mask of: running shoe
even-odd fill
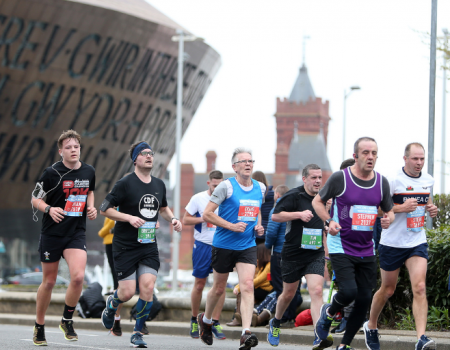
[[[258,340],[255,334],[251,333],[252,332],[248,330],[247,329],[243,335],[241,335],[240,341],[240,345],[239,349],[244,350],[248,350],[252,348],[252,347],[256,347],[258,344]]]
[[[322,340],[318,337],[316,333],[315,334],[315,341],[314,339],[312,350],[322,350],[326,348],[331,347],[333,344],[333,338],[331,334],[329,335],[328,335],[327,339],[323,340]]]
[[[199,335],[202,342],[207,345],[211,345],[213,344],[212,325],[213,324],[207,324],[203,322],[203,319],[204,313],[199,313],[197,317],[197,321],[199,326]]]
[[[422,335],[415,345],[415,350],[432,350],[436,349],[436,345],[435,341],[428,337],[424,335]]]
[[[342,347],[337,346],[336,349],[337,350],[355,350],[351,347],[352,346],[346,345]]]
[[[366,321],[363,325],[363,329],[365,337],[365,342],[368,350],[380,350],[380,345],[379,338],[378,329],[373,330],[368,328],[368,321]]]
[[[329,304],[323,304],[320,310],[320,315],[315,327],[315,332],[318,337],[322,340],[326,340],[329,334],[329,329],[330,329],[333,319],[334,318],[327,315],[327,309],[332,305],[328,303]]]
[[[33,333],[33,341],[34,345],[39,346],[47,346],[47,342],[45,336],[45,327],[43,326],[34,326]]]
[[[223,329],[219,322],[214,322],[212,328],[212,332],[213,336],[217,339],[223,340],[227,338],[226,337],[224,333],[223,334]],[[197,337],[198,339],[198,336]]]
[[[274,319],[271,319],[269,322],[269,331],[267,339],[270,345],[275,346],[275,347],[279,345],[280,337],[280,328],[274,327],[273,325]]]
[[[131,337],[130,344],[131,347],[138,348],[147,348],[147,343],[143,341],[143,336],[142,334],[138,332],[139,333],[133,333]]]
[[[113,327],[115,318],[116,309],[112,308],[111,303],[113,299],[113,295],[110,295],[107,300],[106,302],[106,306],[102,314],[101,318],[103,326],[107,329],[111,329]]]
[[[347,324],[347,317],[346,319],[345,317],[341,319],[341,321],[338,326],[332,329],[330,333],[341,334],[345,333]]]
[[[111,333],[116,336],[122,336],[122,331],[120,323],[120,320],[116,320],[115,319],[114,324],[111,330]]]
[[[61,322],[59,326],[60,330],[64,333],[65,339],[69,341],[77,341],[78,339],[78,337],[73,327],[73,320],[67,320],[69,321],[63,320],[61,320]]]
[[[199,338],[199,329],[197,319],[191,319],[190,328],[190,336],[195,339]]]

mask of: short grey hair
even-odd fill
[[[321,170],[321,168],[316,164],[309,164],[305,166],[302,171],[302,176],[304,177],[308,177],[309,175],[309,171],[312,170]]]
[[[252,151],[248,148],[243,147],[239,147],[234,149],[232,159],[232,164],[234,164],[236,160],[236,158],[238,154],[247,153],[251,155],[252,157]]]

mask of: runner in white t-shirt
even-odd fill
[[[372,350],[379,350],[380,346],[377,328],[378,318],[386,302],[393,294],[396,288],[400,267],[405,264],[410,277],[413,294],[413,312],[418,340],[414,350],[436,349],[435,341],[425,336],[428,310],[428,305],[426,295],[426,278],[428,254],[428,247],[424,225],[424,217],[427,210],[432,218],[438,214],[438,208],[432,203],[431,190],[434,184],[433,176],[422,172],[425,160],[425,149],[420,143],[411,143],[406,146],[404,156],[405,166],[393,177],[389,179],[391,195],[395,204],[393,210],[395,214],[395,220],[388,229],[382,231],[380,243],[378,248],[382,283],[380,288],[374,295],[371,308],[369,321],[365,323],[363,328],[365,333],[367,349]]]
[[[193,270],[193,274],[195,281],[191,294],[191,307],[192,313],[190,331],[191,338],[199,338],[197,318],[199,311],[203,291],[208,275],[212,272],[211,259],[212,255],[211,253],[213,237],[216,229],[215,225],[205,222],[202,217],[205,208],[210,201],[212,193],[215,189],[223,180],[223,173],[217,170],[214,170],[209,173],[208,190],[195,194],[185,208],[186,210],[183,220],[184,225],[194,225],[194,237],[195,241],[192,254]],[[214,324],[212,328],[214,336],[218,339],[225,339],[219,319],[223,306],[225,298],[224,292],[214,310],[213,315]]]

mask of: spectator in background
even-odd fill
[[[267,249],[264,244],[257,245],[257,264],[255,274],[253,281],[254,287],[254,294],[255,304],[262,302],[273,289],[272,285],[270,283],[267,279],[267,276],[270,271],[270,250]],[[240,311],[240,304],[241,300],[240,287],[238,283],[234,288],[233,293],[237,296],[236,301],[236,309],[235,313],[234,318],[231,322],[227,323],[227,326],[241,326],[242,322]]]
[[[264,173],[260,171],[255,171],[252,176],[253,179],[262,183],[266,186],[266,191],[264,201],[261,206],[261,219],[262,219],[261,223],[264,228],[264,235],[260,236],[256,236],[256,244],[264,243],[266,237],[266,233],[268,225],[270,211],[273,209],[275,203],[274,200],[274,193],[273,186],[269,186],[266,177]]]

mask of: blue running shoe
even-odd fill
[[[273,323],[274,319],[271,319],[269,322],[269,333],[267,339],[270,345],[275,346],[275,347],[279,345],[280,337],[280,328],[277,328],[273,326]]]
[[[133,333],[131,337],[130,344],[131,347],[138,348],[147,348],[147,343],[143,341],[143,336],[142,334],[138,332],[139,333]]]
[[[332,346],[333,344],[333,338],[331,334],[329,335],[328,335],[327,339],[323,340],[322,340],[318,337],[316,333],[315,334],[315,341],[314,339],[312,350],[321,350]]]
[[[212,332],[214,337],[218,339],[222,340],[226,339],[226,337],[223,332],[223,329],[219,322],[215,322],[212,327]]]
[[[379,338],[378,329],[373,330],[368,328],[368,321],[363,324],[363,329],[365,337],[365,342],[368,350],[380,350],[380,345]]]
[[[424,335],[422,335],[415,345],[415,350],[434,350],[436,349],[436,345],[435,341],[431,339]]]
[[[103,312],[101,317],[103,326],[107,329],[109,330],[113,327],[115,318],[115,314],[117,309],[112,308],[111,306],[111,302],[114,298],[113,295],[110,295],[107,300],[106,302],[106,306]]]
[[[196,319],[195,320],[191,319],[190,328],[190,336],[195,339],[199,338],[199,332],[198,323]]]
[[[327,309],[332,305],[328,303],[323,305],[322,306],[320,310],[320,316],[316,324],[315,329],[315,334],[322,340],[327,340],[329,333],[330,328],[333,320],[333,318],[327,315]]]

